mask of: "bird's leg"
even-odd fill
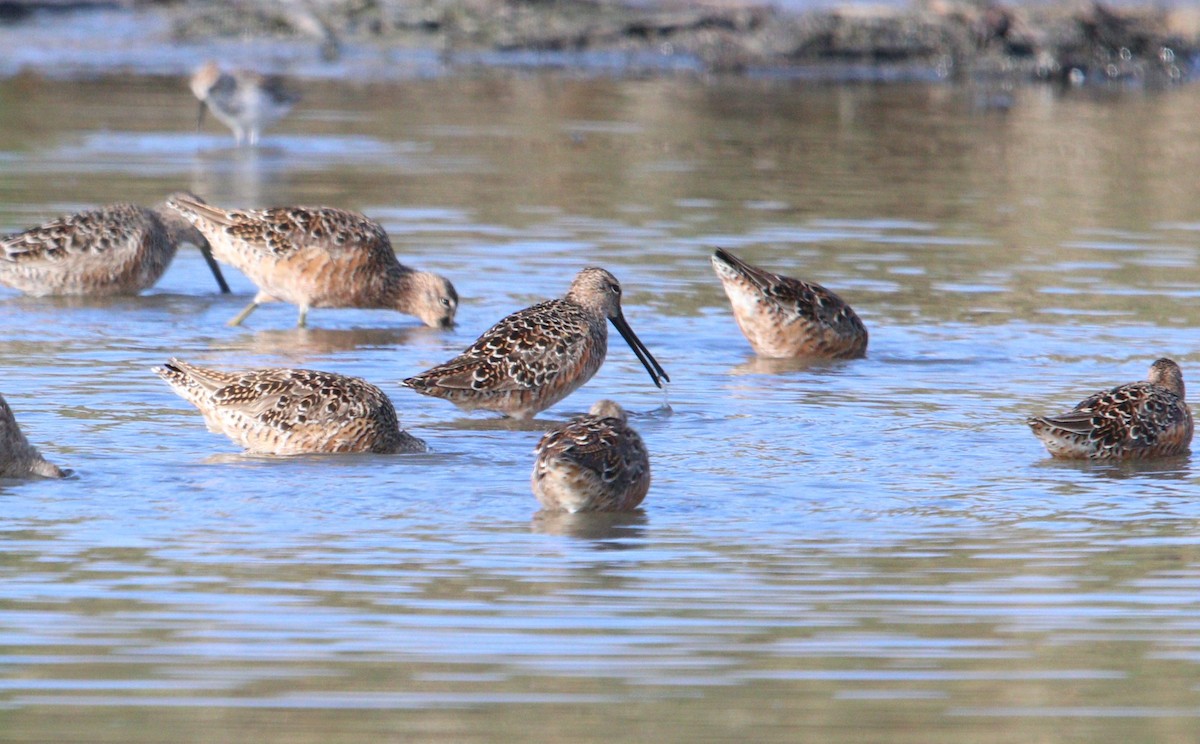
[[[241,312],[227,323],[228,326],[238,326],[258,307],[259,303],[257,298],[251,302]]]

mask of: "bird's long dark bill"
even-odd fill
[[[197,118],[197,133],[201,130],[205,116],[206,110],[206,103],[200,100]]]
[[[198,246],[209,268],[217,282],[222,294],[228,294],[232,292],[225,279],[217,262],[212,254],[210,247],[205,240],[205,245]]]
[[[622,315],[618,313],[615,318],[609,318],[646,369],[657,387],[662,388],[664,382],[670,382],[669,377],[653,356],[632,330]]]

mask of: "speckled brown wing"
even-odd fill
[[[831,329],[841,337],[862,337],[864,348],[867,331],[856,313],[836,294],[820,285],[788,277],[780,277],[780,281],[765,289],[764,293],[769,300],[777,304],[785,316],[787,323],[816,321],[819,325]],[[856,347],[853,353],[862,353]]]
[[[276,454],[294,454],[308,452],[376,452],[385,453],[424,450],[423,443],[402,431],[393,404],[379,388],[360,379],[321,371],[290,369],[260,369],[237,373],[227,373],[198,367],[174,359],[155,371],[204,413],[212,429],[229,436],[250,450]]]
[[[538,389],[556,384],[560,378],[573,372],[582,359],[583,366],[591,365],[589,351],[592,331],[586,314],[574,304],[558,299],[540,303],[506,317],[483,334],[467,349],[454,359],[404,381],[410,387],[435,394],[433,388],[484,391],[499,393]]]
[[[615,418],[587,415],[576,418],[562,428],[547,433],[536,447],[537,459],[534,472],[535,492],[546,506],[565,508],[571,511],[608,511],[633,509],[641,503],[649,487],[648,455],[640,436],[626,424]]]
[[[772,357],[811,356],[838,359],[858,358],[866,354],[868,332],[861,320],[849,305],[833,292],[818,284],[776,274],[747,263],[723,249],[718,249],[713,257],[713,264],[730,298],[738,324],[757,353]]]
[[[331,254],[364,252],[379,263],[378,271],[383,271],[397,261],[387,234],[379,224],[359,213],[329,207],[280,207],[261,210],[224,210],[197,202],[176,200],[185,215],[191,213],[208,225],[196,225],[211,239],[210,230],[238,243],[243,248],[279,259],[315,246]]]
[[[640,437],[627,426],[614,419],[591,416],[583,416],[559,430],[548,433],[538,446],[538,450],[555,452],[555,456],[566,458],[597,474],[603,483],[614,485],[622,490],[641,476],[646,455],[645,449]]]
[[[96,296],[133,294],[155,283],[165,271],[175,254],[177,245],[158,216],[149,210],[131,204],[116,204],[62,217],[0,240],[0,282],[30,295],[89,295]]]
[[[1192,415],[1185,402],[1172,392],[1150,382],[1137,382],[1119,386],[1088,397],[1067,413],[1030,419],[1030,424],[1041,438],[1051,437],[1058,440],[1061,456],[1068,456],[1072,448],[1079,451],[1079,455],[1096,459],[1114,459],[1134,457],[1167,456],[1187,451],[1192,437],[1193,425]]]
[[[376,414],[381,409],[388,409],[388,419],[395,423],[396,417],[390,401],[378,388],[359,379],[319,371],[291,369],[253,370],[236,376],[212,394],[212,401],[219,406],[236,407],[265,425],[285,432],[300,426],[343,422]]]
[[[36,227],[0,238],[0,251],[5,259],[18,263],[45,262],[59,262],[79,256],[107,254],[128,247],[130,238],[138,228],[151,227],[147,223],[150,218],[144,209],[130,204],[118,204],[99,209],[91,210],[58,218]],[[143,229],[137,236],[144,240],[148,236]]]

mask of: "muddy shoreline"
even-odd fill
[[[80,0],[44,0],[32,2],[0,2],[0,18],[14,27],[33,14],[85,13],[101,9],[159,16],[168,30],[165,43],[200,43],[225,39],[257,39],[309,43],[325,61],[335,61],[359,44],[382,44],[437,54],[447,67],[503,64],[504,54],[525,64],[569,67],[600,54],[625,55],[633,72],[688,69],[706,73],[755,74],[833,79],[996,78],[1084,83],[1172,84],[1193,77],[1200,58],[1200,8],[1070,2],[1026,4],[932,0],[900,6],[852,5],[791,12],[754,0],[720,0],[710,3],[536,2],[481,0],[289,0],[233,0],[129,3]]]

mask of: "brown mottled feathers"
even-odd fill
[[[650,469],[647,451],[639,435],[628,425],[625,413],[620,406],[610,401],[601,401],[593,406],[589,414],[574,418],[567,424],[543,436],[535,450],[537,456],[531,478],[531,486],[540,503],[547,509],[570,511],[628,511],[637,507],[645,497],[650,484]]]
[[[738,324],[756,352],[763,356],[781,358],[804,356],[831,358],[857,358],[865,355],[869,333],[852,308],[833,292],[818,284],[775,274],[751,265],[719,248],[712,258],[712,264],[728,295]]]
[[[271,454],[362,452],[389,453],[424,451],[424,443],[403,431],[392,403],[380,389],[360,379],[321,371],[286,369],[260,369],[231,373],[208,369],[174,359],[154,371],[203,413],[211,431],[225,434],[250,451]]]
[[[1054,457],[1070,459],[1141,459],[1181,454],[1188,451],[1193,433],[1193,419],[1184,397],[1185,393],[1182,372],[1174,361],[1165,358],[1156,361],[1151,368],[1148,380],[1121,385],[1088,397],[1065,414],[1030,418],[1026,422]]]
[[[209,228],[241,242],[248,248],[278,258],[318,245],[325,251],[364,252],[375,265],[376,270],[382,272],[397,261],[387,233],[378,223],[356,212],[328,207],[278,207],[259,210],[226,210],[188,199],[174,199],[171,205],[192,219],[209,223]]]
[[[237,267],[260,288],[253,302],[229,324],[238,326],[261,302],[288,301],[299,307],[299,325],[304,326],[309,308],[383,308],[414,315],[431,327],[452,327],[459,299],[453,285],[442,276],[409,268],[399,263],[385,230],[376,222],[355,212],[325,207],[281,207],[259,210],[225,210],[185,197],[166,202],[206,237],[216,258]]]
[[[54,219],[44,224],[0,239],[0,281],[30,295],[98,295],[133,294],[154,284],[166,270],[178,247],[178,243],[154,211],[131,204],[114,204]]]
[[[603,363],[607,352],[608,322],[612,321],[658,386],[670,379],[625,321],[620,306],[621,287],[613,275],[600,267],[588,267],[578,272],[564,298],[543,302],[507,316],[479,337],[470,347],[450,361],[405,380],[403,384],[423,394],[444,398],[467,410],[485,409],[520,418],[528,418],[560,401],[589,380]]]
[[[496,324],[453,360],[403,382],[419,390],[433,381],[441,388],[497,392],[529,390],[555,385],[560,376],[570,371],[570,362],[585,353],[589,342],[602,344],[582,309],[560,298],[540,303],[507,316]],[[599,356],[592,354],[590,360],[603,360],[603,350]]]

